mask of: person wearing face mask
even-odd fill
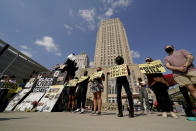
[[[153,74],[146,74],[148,81],[148,86],[154,93],[156,97],[156,99],[160,109],[161,109],[163,113],[162,112],[162,117],[167,118],[167,112],[170,112],[170,115],[174,118],[178,118],[174,112],[173,111],[173,107],[172,105],[173,103],[170,98],[167,89],[168,91],[169,86],[168,82],[165,80],[162,73],[157,73]],[[145,60],[147,64],[148,64],[153,61],[153,59],[149,57],[148,56]]]
[[[189,91],[195,100],[196,100],[196,69],[193,64],[194,56],[189,52],[183,49],[181,50],[175,50],[174,46],[172,45],[166,45],[165,48],[165,50],[168,54],[169,55],[164,58],[164,61],[166,68],[173,71],[174,76],[174,80],[178,83],[180,87],[186,87]]]

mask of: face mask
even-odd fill
[[[174,49],[173,48],[169,47],[164,50],[168,53],[170,53],[174,51]]]

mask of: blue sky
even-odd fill
[[[119,17],[125,27],[130,47],[133,53],[133,61],[138,64],[143,63],[146,56],[150,56],[155,59],[162,59],[167,55],[163,50],[165,45],[171,43],[178,49],[188,49],[196,57],[196,0],[55,0],[57,1],[49,0],[0,0],[0,39],[8,43],[17,49],[23,52],[41,64],[48,68],[64,61],[69,53],[74,52],[78,54],[82,52],[86,52],[90,59],[90,61],[93,61],[96,38],[98,27],[101,20],[111,18]]]

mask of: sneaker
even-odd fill
[[[83,108],[82,108],[80,113],[84,113],[85,109]]]
[[[162,115],[163,118],[167,118],[167,113],[165,112],[163,112]]]
[[[176,114],[174,112],[170,112],[170,114],[173,118],[177,119],[178,118]]]
[[[94,111],[92,111],[91,114],[92,115],[96,114],[96,112]]]
[[[97,112],[96,115],[101,115],[101,112]]]
[[[78,108],[73,112],[75,113],[80,111],[80,108]]]

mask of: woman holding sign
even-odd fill
[[[118,112],[118,117],[123,117],[122,106],[122,101],[121,96],[122,86],[123,86],[126,92],[128,100],[129,100],[129,117],[132,118],[134,117],[134,112],[133,103],[132,94],[130,90],[129,83],[126,76],[119,76],[121,77],[117,77],[116,81],[117,97],[118,108],[119,114]],[[116,57],[115,62],[117,65],[121,65],[124,64],[124,60],[121,56],[117,56],[119,57]],[[129,76],[130,74],[130,72],[127,66],[128,74]]]
[[[168,91],[169,86],[168,82],[165,80],[162,73],[155,73],[151,74],[145,74],[147,75],[148,83],[149,88],[153,91],[156,97],[156,99],[160,109],[163,111],[162,116],[162,117],[167,118],[167,112],[171,112],[170,113],[173,118],[177,118],[176,114],[173,112],[173,108],[172,104],[173,104],[170,98],[167,89]],[[147,64],[151,64],[149,63],[153,61],[153,59],[149,57],[148,56],[145,60]]]
[[[95,75],[92,77],[91,75],[90,82],[91,80],[90,89],[93,94],[94,98],[93,102],[94,104],[94,112],[91,114],[95,114],[96,112],[97,106],[98,104],[98,110],[97,115],[101,115],[101,110],[102,102],[101,93],[103,92],[104,88],[102,81],[106,80],[105,79],[105,75],[102,73],[101,69],[102,71],[101,67],[98,67],[97,69],[97,73],[99,73],[101,74],[99,75],[98,75],[94,78]],[[95,74],[96,74],[95,72],[94,75]]]
[[[67,106],[68,111],[74,111],[75,105],[75,92],[78,85],[77,83],[78,79],[77,77],[73,78],[75,79],[69,80],[67,87],[68,86],[69,88],[68,92],[69,90],[68,94],[69,96],[68,99],[69,97],[68,104],[68,108]]]

